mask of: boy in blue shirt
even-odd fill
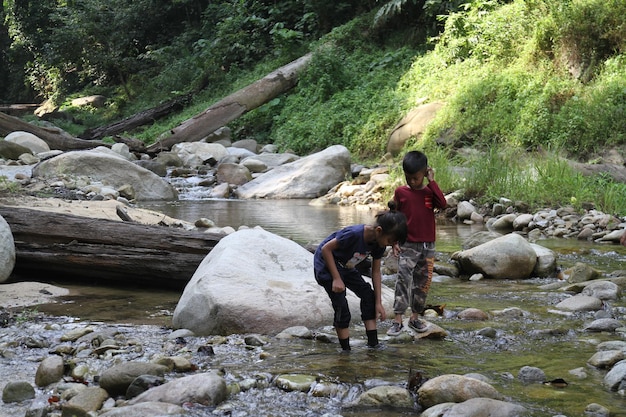
[[[378,335],[376,327],[376,317],[385,320],[386,314],[381,302],[381,260],[387,246],[393,246],[406,240],[407,232],[406,218],[402,213],[392,210],[379,213],[373,225],[353,225],[332,233],[318,247],[314,256],[314,271],[316,280],[326,291],[330,298],[334,313],[333,322],[342,350],[350,351],[349,328],[351,316],[346,295],[346,287],[361,299],[361,317],[364,322],[369,347],[378,346]],[[357,268],[358,264],[369,256],[372,258],[372,286],[364,280]]]

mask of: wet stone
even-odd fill
[[[35,390],[33,386],[29,383],[25,381],[17,381],[15,382],[9,382],[3,390],[2,395],[2,401],[5,403],[10,403],[19,402],[35,398]]]

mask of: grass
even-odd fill
[[[620,217],[626,215],[626,184],[617,182],[605,174],[586,176],[577,171],[564,159],[555,152],[538,153],[503,147],[493,147],[483,152],[475,151],[463,156],[454,154],[451,150],[431,145],[413,145],[412,149],[422,150],[429,158],[429,164],[436,169],[436,180],[444,193],[459,191],[468,199],[472,199],[479,204],[493,204],[503,197],[527,205],[532,212],[542,208],[550,207],[571,206],[582,212],[584,207],[591,205],[602,212]],[[392,171],[391,186],[386,197],[390,198],[394,188],[404,182],[399,162]]]

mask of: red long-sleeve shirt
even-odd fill
[[[447,203],[444,195],[435,181],[431,181],[426,186],[419,190],[413,190],[407,185],[396,188],[394,195],[397,210],[403,213],[407,218],[408,231],[407,242],[434,242],[436,238],[435,216],[434,209],[444,209]]]

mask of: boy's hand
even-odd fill
[[[429,182],[434,181],[435,175],[435,169],[431,167],[428,167],[427,169],[427,173],[426,177]]]
[[[397,242],[393,244],[392,249],[392,253],[394,257],[398,257],[401,251],[401,248],[399,243]]]
[[[386,320],[386,313],[384,308],[381,303],[377,303],[376,306],[376,316],[379,320],[383,321]]]
[[[345,291],[345,285],[342,279],[333,279],[332,284],[332,291],[336,293],[340,293],[344,291]]]

